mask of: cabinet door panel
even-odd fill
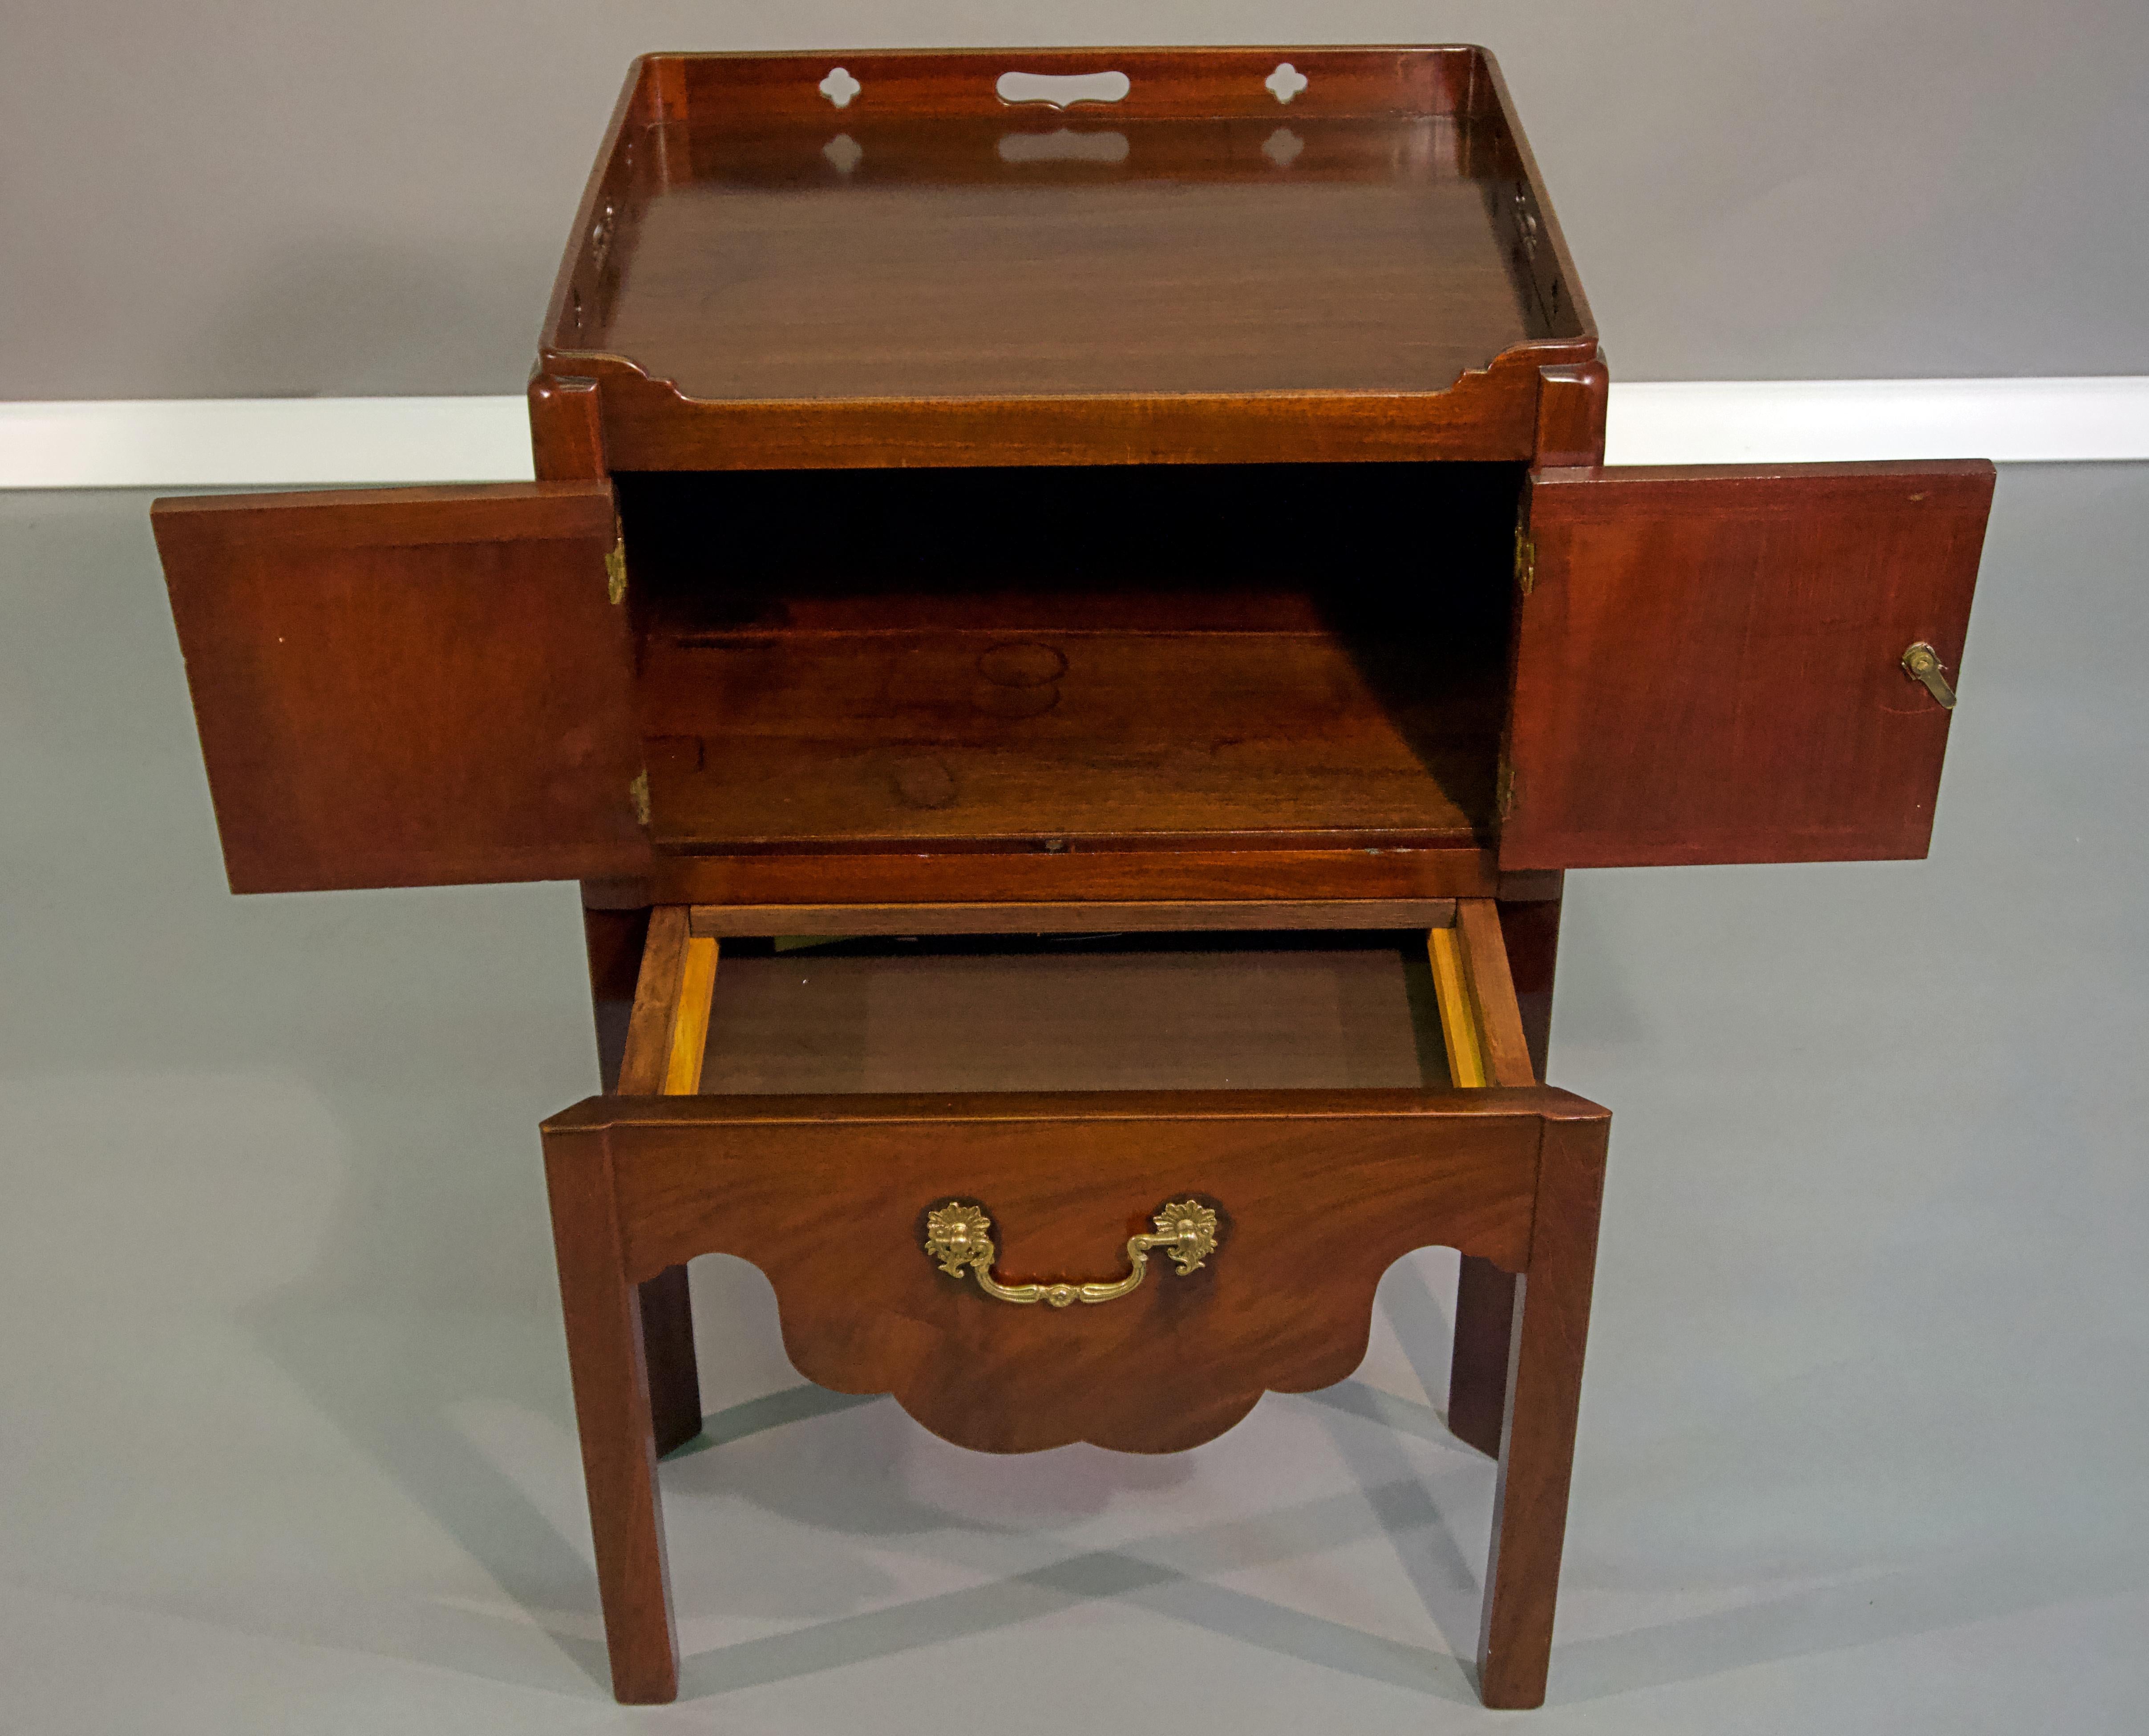
[[[1950,712],[1901,667],[1909,647],[1929,643],[1951,678],[1958,669],[1995,476],[1989,463],[1544,470],[1532,475],[1527,500],[1500,855],[1503,869],[1923,857],[1929,845]]]
[[[231,885],[238,892],[531,880],[632,873],[647,858],[631,787],[641,769],[627,611],[611,601],[605,560],[617,535],[610,485],[600,482],[190,498],[156,502],[152,516],[184,654]]]

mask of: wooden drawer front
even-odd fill
[[[695,1097],[590,1099],[546,1125],[553,1186],[615,1224],[629,1279],[638,1282],[705,1251],[734,1253],[762,1268],[777,1291],[788,1351],[803,1376],[838,1391],[892,1391],[911,1416],[946,1439],[977,1450],[1025,1452],[1085,1440],[1128,1451],[1176,1451],[1211,1438],[1241,1418],[1265,1390],[1308,1391],[1347,1377],[1364,1356],[1376,1284],[1394,1259],[1420,1245],[1449,1244],[1515,1272],[1527,1268],[1540,1147],[1548,1122],[1603,1120],[1604,1112],[1562,1091],[1536,1087],[1434,1093],[1407,1090],[1004,1094],[944,1097]],[[924,1247],[928,1211],[951,1200],[977,1205],[990,1216],[999,1281],[1109,1281],[1128,1271],[1125,1245],[1167,1203],[1190,1197],[1217,1212],[1217,1247],[1185,1277],[1160,1253],[1132,1293],[1098,1305],[1011,1305],[942,1270]]]
[[[1215,952],[1207,934],[1130,938],[1132,972],[1036,946],[973,940],[927,956],[914,940],[858,941],[833,963],[900,967],[818,973],[795,947],[738,950],[781,971],[746,971],[744,1001],[712,1020],[724,922],[675,905],[651,912],[618,1085],[546,1124],[546,1157],[569,1353],[616,1692],[623,1701],[667,1701],[678,1684],[656,1459],[702,1429],[685,1262],[706,1251],[737,1254],[769,1277],[792,1362],[808,1379],[842,1392],[889,1393],[924,1427],[974,1451],[1030,1452],[1085,1441],[1123,1451],[1170,1452],[1200,1445],[1244,1418],[1265,1391],[1306,1391],[1346,1379],[1363,1359],[1379,1278],[1400,1255],[1428,1243],[1463,1250],[1451,1412],[1459,1436],[1500,1456],[1478,1669],[1488,1706],[1542,1703],[1578,1402],[1609,1115],[1534,1079],[1497,908],[1465,898],[1425,933],[1425,979],[1408,990],[1374,957],[1402,937],[1362,936],[1355,957],[1276,937]],[[1445,1067],[1371,1020],[1384,976],[1390,1008],[1437,1004]],[[942,1082],[935,1093],[844,1090],[893,1059]],[[1346,1039],[1341,1079],[1319,1077],[1324,1029]],[[868,1056],[841,1040],[862,1012]],[[1230,1069],[1219,1089],[1189,1089],[1221,1060]]]

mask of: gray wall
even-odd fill
[[[1498,53],[1515,90],[1622,378],[1673,379],[2149,372],[2141,165],[2149,160],[2149,7],[2138,0],[1812,0],[1798,7],[1553,0],[1535,5],[1101,0],[1079,8],[939,0],[704,1],[389,0],[325,8],[242,0],[73,0],[64,7],[9,0],[0,57],[0,396],[16,398],[516,391],[572,207],[627,61],[642,49],[1252,41],[1480,41]]]

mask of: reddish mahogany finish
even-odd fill
[[[1489,1705],[1532,1705],[1542,1698],[1564,1512],[1607,1115],[1567,1093],[1531,1088],[1433,1094],[1397,1091],[594,1100],[547,1123],[546,1136],[570,1346],[616,1688],[622,1700],[667,1699],[677,1688],[638,1286],[697,1252],[729,1250],[762,1266],[776,1288],[791,1359],[809,1376],[843,1391],[891,1391],[918,1420],[964,1446],[1029,1451],[1083,1438],[1140,1452],[1196,1445],[1238,1421],[1266,1389],[1306,1389],[1343,1377],[1362,1355],[1378,1276],[1402,1250],[1428,1240],[1452,1240],[1533,1280],[1520,1315],[1480,1666]],[[1218,1251],[1191,1277],[1158,1274],[1120,1302],[1064,1311],[1004,1305],[939,1270],[920,1247],[925,1209],[952,1196],[984,1204],[995,1223],[1003,1278],[1117,1276],[1119,1245],[1167,1200],[1193,1194],[1215,1204],[1223,1221]]]
[[[1469,1250],[1464,1250],[1459,1274],[1447,1417],[1452,1432],[1488,1454],[1498,1455],[1507,1388],[1507,1371],[1517,1292],[1515,1274]],[[1459,900],[1457,924],[1482,1038],[1487,1076],[1495,1086],[1530,1086],[1539,1076],[1517,999],[1501,914],[1488,899]],[[1549,908],[1556,921],[1557,901],[1544,906],[1519,906],[1525,912]]]
[[[547,319],[546,373],[599,380],[610,461],[618,469],[1529,457],[1541,365],[1589,362],[1597,345],[1589,313],[1495,63],[1473,47],[651,56],[632,73],[581,209]],[[1004,71],[1125,73],[1130,89],[1117,103],[1007,105],[994,91]],[[1286,60],[1307,81],[1285,105],[1265,81]],[[840,64],[859,88],[840,109],[818,88]]]
[[[1526,506],[1534,583],[1521,601],[1500,862],[1506,868],[1923,857],[1928,850],[1950,714],[1900,667],[1912,643],[1930,643],[1951,675],[1958,669],[1996,474],[1989,462],[1538,470]]]
[[[163,500],[152,509],[234,891],[254,892],[552,878],[632,872],[648,858],[631,797],[642,759],[633,712],[632,652],[624,612],[608,601],[604,559],[615,534],[611,488],[600,482]]]
[[[1513,1271],[1526,1264],[1541,1117],[1596,1110],[1542,1087],[1535,1093],[1088,1093],[917,1098],[596,1099],[547,1124],[548,1137],[601,1131],[622,1198],[628,1280],[637,1284],[697,1254],[722,1250],[748,1259],[769,1275],[783,1312],[786,1348],[803,1374],[838,1391],[890,1391],[936,1434],[979,1451],[1030,1452],[1085,1439],[1129,1452],[1173,1452],[1210,1438],[1240,1419],[1264,1390],[1308,1391],[1345,1378],[1362,1360],[1375,1285],[1389,1264],[1416,1245],[1451,1240]],[[981,1203],[994,1220],[1004,1281],[1120,1276],[1125,1241],[1168,1200],[1195,1193],[1217,1206],[1225,1220],[1218,1255],[1190,1280],[1158,1271],[1120,1302],[1064,1311],[1002,1304],[942,1272],[921,1250],[924,1210],[954,1196]]]
[[[607,1093],[546,1125],[546,1160],[614,1684],[622,1700],[666,1701],[677,1688],[655,1458],[700,1427],[686,1260],[722,1249],[769,1273],[797,1366],[842,1391],[885,1391],[949,1439],[1001,1452],[1084,1440],[1153,1452],[1210,1439],[1270,1391],[1318,1386],[1356,1366],[1382,1270],[1427,1241],[1462,1250],[1449,1422],[1501,1461],[1479,1669],[1488,1706],[1543,1699],[1582,1373],[1608,1120],[1542,1080],[1565,868],[1920,855],[1928,844],[1947,717],[1899,663],[1921,641],[1955,674],[1993,476],[1983,464],[1604,470],[1608,375],[1574,269],[1495,63],[1467,47],[650,56],[633,68],[575,223],[528,394],[538,485],[160,501],[154,517],[235,891],[579,878]],[[1345,1089],[1178,1089],[881,1096],[692,1096],[718,936],[1056,934],[1306,928],[1409,923],[1457,928],[1438,948],[1444,1003],[1467,1004],[1489,1089],[1392,1089],[1353,1025]],[[918,1245],[929,1205],[966,1197],[994,1215],[1004,1277],[1114,1276],[1127,1235],[1189,1192],[1215,1204],[1225,1234],[1207,1268],[1095,1309],[1012,1308],[934,1269]],[[1120,1007],[1101,978],[1065,999],[1050,1041],[944,1044],[1002,1086]],[[1125,99],[1056,108],[1001,102],[999,75],[1125,73]],[[1383,1053],[1410,1079],[1426,1051],[1406,1026]],[[1296,1032],[1266,1030],[1265,1055],[1305,1059]],[[1208,1023],[1244,1034],[1251,990]],[[838,105],[821,88],[840,64],[857,88]],[[1197,1048],[1205,1020],[1163,1019]]]

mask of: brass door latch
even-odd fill
[[[1114,1281],[1003,1285],[989,1270],[997,1256],[989,1215],[979,1207],[949,1200],[929,1215],[924,1252],[952,1277],[974,1272],[981,1290],[1000,1301],[1019,1304],[1045,1303],[1057,1310],[1078,1301],[1091,1304],[1110,1301],[1130,1293],[1144,1281],[1150,1250],[1163,1250],[1184,1277],[1199,1268],[1216,1246],[1216,1212],[1191,1199],[1168,1204],[1154,1215],[1155,1233],[1136,1235],[1127,1241],[1125,1253],[1131,1269],[1125,1276]]]
[[[1952,710],[1956,703],[1956,693],[1945,676],[1938,653],[1931,645],[1920,641],[1908,647],[1900,662],[1908,677],[1920,682],[1943,708]]]

